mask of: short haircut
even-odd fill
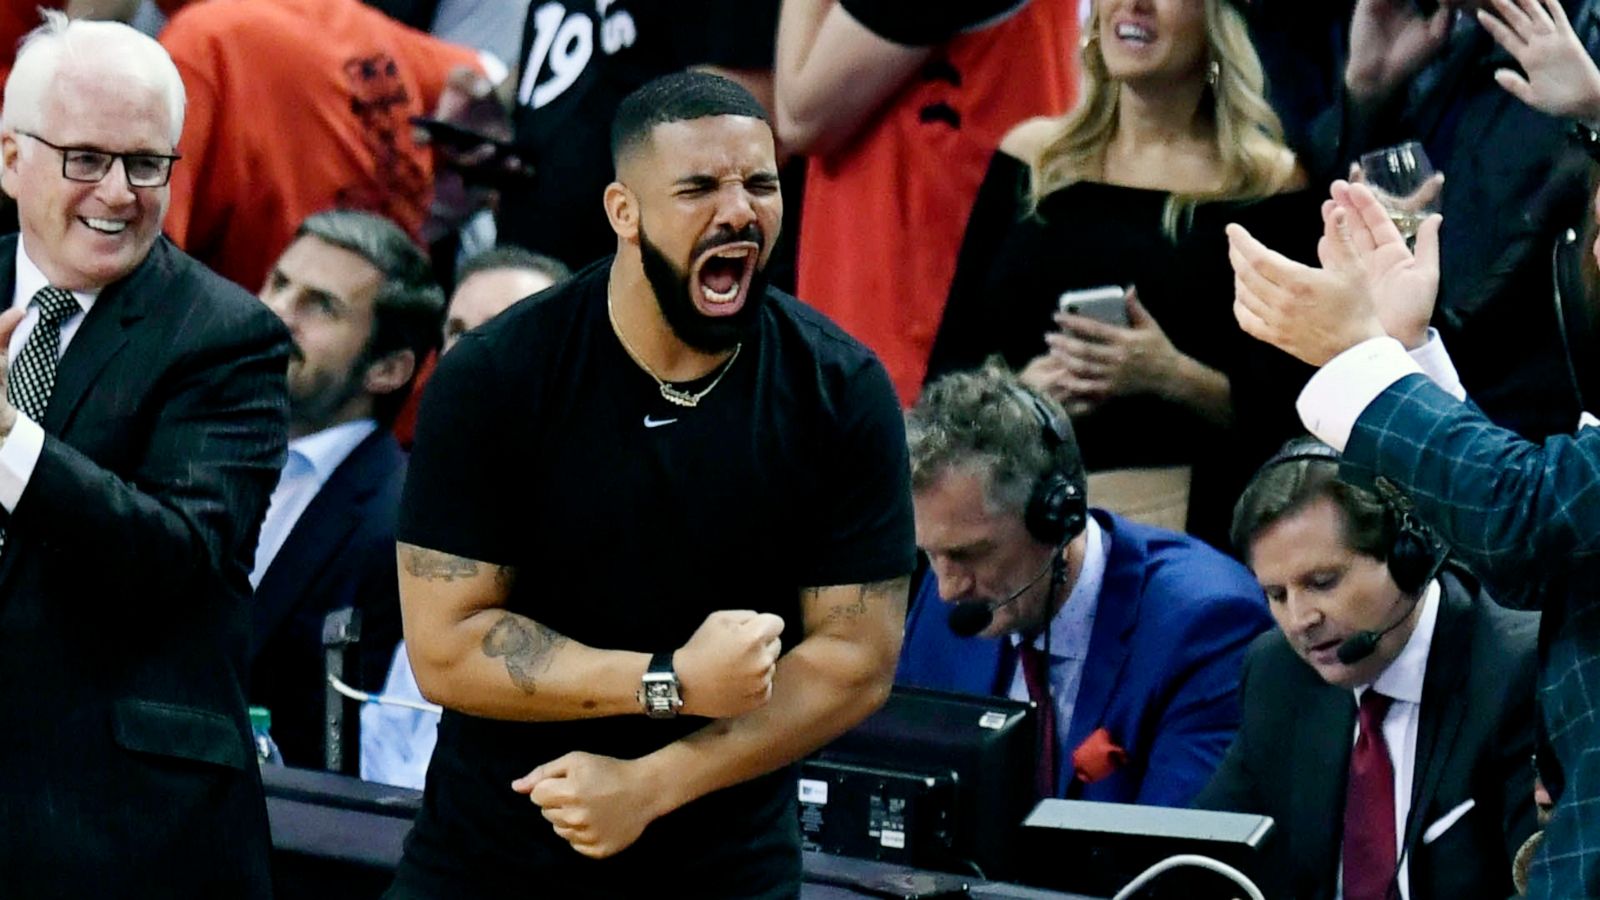
[[[996,359],[979,369],[948,374],[931,383],[906,418],[913,491],[928,489],[949,470],[976,474],[984,480],[986,499],[991,511],[1023,515],[1036,482],[1048,472],[1060,468],[1072,481],[1083,481],[1081,457],[1070,428],[1054,452],[1045,441],[1045,429],[1024,394],[1034,395],[1053,415],[1065,421],[1065,414],[1053,400],[1028,390]]]
[[[1235,507],[1230,537],[1238,553],[1248,562],[1252,544],[1260,534],[1278,522],[1298,513],[1322,498],[1330,499],[1342,513],[1344,542],[1355,553],[1381,560],[1388,560],[1396,536],[1396,518],[1375,494],[1341,479],[1338,459],[1314,456],[1269,463],[1256,473],[1244,490]],[[1275,458],[1306,452],[1319,443],[1315,439],[1302,437],[1289,441]]]
[[[622,100],[613,119],[610,140],[613,165],[619,167],[623,158],[646,143],[656,125],[719,116],[738,116],[758,119],[771,125],[767,112],[749,91],[731,80],[705,72],[683,71],[659,77],[641,86]]]
[[[0,132],[41,131],[45,98],[65,66],[75,66],[100,75],[114,68],[120,77],[140,81],[163,93],[169,112],[172,144],[176,146],[183,128],[186,93],[180,74],[165,49],[157,41],[122,23],[69,19],[59,10],[42,11],[43,23],[24,37],[4,89],[3,111],[0,115]]]
[[[456,275],[456,282],[458,286],[474,275],[489,271],[504,270],[516,270],[527,271],[547,277],[556,284],[570,277],[571,270],[558,260],[512,245],[506,245],[482,251],[470,257],[459,266]]]
[[[331,210],[312,215],[302,222],[295,234],[296,239],[309,236],[361,256],[382,274],[383,280],[373,301],[373,328],[364,357],[368,363],[400,350],[411,349],[419,370],[428,351],[437,347],[445,303],[444,293],[434,279],[430,262],[409,236],[390,220],[374,213],[350,210]],[[408,397],[408,386],[374,399],[376,417],[385,425],[391,423]]]

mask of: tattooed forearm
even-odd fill
[[[555,631],[523,617],[505,611],[485,635],[482,645],[483,652],[490,658],[503,658],[512,681],[523,691],[530,694],[536,691],[538,678],[548,669],[556,653],[569,639]]]
[[[404,568],[409,575],[431,581],[452,581],[476,576],[479,572],[480,564],[474,560],[419,547],[402,546],[401,551]]]

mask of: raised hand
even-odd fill
[[[1423,16],[1416,10],[1413,0],[1359,0],[1352,16],[1349,59],[1345,73],[1345,84],[1354,98],[1361,101],[1378,101],[1390,95],[1439,52],[1449,35],[1451,20],[1451,9],[1444,4],[1430,16]]]
[[[1559,0],[1491,0],[1495,13],[1481,7],[1477,13],[1479,22],[1503,48],[1513,56],[1526,75],[1509,68],[1498,69],[1494,75],[1498,84],[1527,105],[1553,116],[1576,118],[1591,124],[1600,124],[1600,70],[1574,32]]]
[[[776,663],[782,648],[780,637],[784,627],[783,619],[773,614],[742,610],[724,610],[711,613],[685,645],[674,654],[674,667],[681,686],[684,714],[718,718],[741,715],[761,707],[770,699]]]

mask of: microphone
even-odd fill
[[[950,629],[956,636],[966,638],[974,637],[992,624],[994,612],[1013,603],[1048,574],[1059,563],[1065,565],[1061,557],[1064,542],[1056,547],[1050,558],[1034,577],[999,602],[963,602],[954,604],[948,615],[947,622]]]
[[[1410,597],[1403,614],[1392,623],[1380,630],[1367,630],[1359,632],[1344,641],[1337,647],[1336,654],[1340,663],[1347,666],[1352,665],[1372,655],[1383,637],[1400,626],[1410,615],[1426,588]]]

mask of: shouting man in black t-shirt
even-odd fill
[[[420,688],[445,707],[424,801],[390,898],[635,897],[675,887],[694,897],[791,898],[799,894],[800,862],[793,762],[865,717],[886,698],[898,655],[913,537],[903,425],[885,371],[871,353],[801,302],[764,286],[762,272],[782,218],[772,133],[761,106],[740,87],[712,75],[685,72],[648,83],[620,105],[611,139],[618,180],[607,188],[604,207],[618,238],[616,255],[468,334],[442,362],[425,398],[402,512],[400,562],[406,637]]]

